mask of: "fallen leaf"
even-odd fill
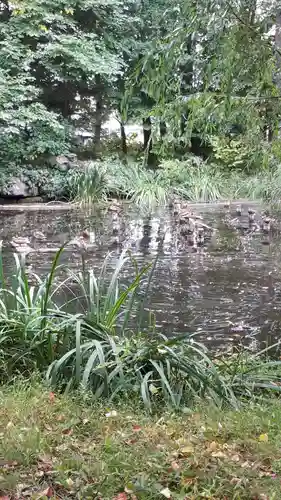
[[[45,472],[48,471],[53,468],[53,463],[51,457],[42,455],[43,456],[39,456],[38,461],[38,468],[43,471]]]
[[[140,428],[142,427],[138,425],[133,425],[133,431],[135,432],[139,432],[143,429]]]
[[[107,413],[104,415],[108,418],[112,417],[116,417],[117,416],[117,412],[114,410],[112,411]]]
[[[179,453],[181,454],[179,455],[186,456],[191,455],[194,451],[194,447],[192,445],[188,445],[180,449]]]
[[[73,432],[74,431],[70,428],[67,428],[62,430],[62,434],[67,435],[71,435]]]
[[[55,399],[55,395],[54,392],[50,392],[49,395],[49,399],[50,403],[53,403]]]
[[[74,485],[74,481],[70,478],[69,477],[66,481],[67,484],[70,488]]]
[[[269,439],[267,434],[265,433],[266,434],[261,434],[259,437],[259,441],[262,442],[268,442]]]
[[[158,393],[159,391],[157,387],[153,384],[150,384],[149,387],[149,391],[152,392],[150,393],[154,395]]]
[[[40,492],[36,498],[37,498],[37,500],[41,499],[43,497],[51,498],[53,496],[54,492],[53,493],[53,488],[49,487],[47,488],[41,492]]]
[[[218,445],[214,440],[213,443],[212,441],[208,447],[208,450],[210,451],[214,451],[217,450],[218,446]]]
[[[128,486],[126,486],[124,490],[125,490],[126,493],[131,494],[133,493],[133,490],[130,485]]]
[[[221,451],[216,451],[218,452],[213,452],[212,455],[212,457],[219,458],[227,458],[227,455]]]
[[[125,492],[121,492],[123,493],[120,493],[116,496],[115,496],[113,500],[127,500],[128,498]]]
[[[169,499],[170,497],[171,499],[171,490],[170,492],[169,488],[164,488],[166,489],[162,489],[160,492],[160,495],[161,493],[164,497]]]
[[[2,467],[6,469],[14,469],[15,467],[19,465],[20,464],[16,461],[12,460],[13,461],[0,461],[0,467]]]
[[[175,471],[180,469],[180,465],[175,461],[174,460],[171,464],[171,468]]]
[[[0,496],[0,500],[10,500],[11,497],[10,497],[6,495],[2,496]]]

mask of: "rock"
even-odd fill
[[[24,198],[29,197],[38,196],[38,187],[36,186],[31,186],[26,183],[19,178],[18,177],[15,177],[11,178],[9,183],[9,187],[7,190],[6,196],[16,198]]]
[[[61,172],[65,172],[72,168],[75,168],[77,165],[77,156],[78,155],[69,153],[69,154],[64,155],[54,156],[49,159],[49,161],[52,167],[57,169],[61,171]]]

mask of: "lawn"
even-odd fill
[[[157,414],[150,414],[135,402],[124,401],[113,405],[103,402],[94,403],[90,396],[62,396],[52,393],[40,384],[17,384],[12,387],[4,387],[1,391],[0,427],[1,447],[0,499],[11,500],[29,498],[124,500],[146,499],[157,500],[168,498],[177,499],[281,499],[281,409],[280,400],[276,398],[247,402],[241,411],[215,408],[208,401],[192,409],[184,409],[180,414],[161,408]]]

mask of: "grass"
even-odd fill
[[[93,203],[105,201],[108,196],[127,198],[146,211],[150,212],[158,205],[165,205],[169,199],[175,195],[192,202],[214,202],[219,200],[238,199],[244,198],[254,200],[276,201],[281,199],[281,167],[276,167],[247,175],[239,170],[227,170],[214,164],[210,164],[190,155],[186,160],[167,160],[162,162],[157,170],[151,170],[135,163],[124,164],[119,160],[109,158],[105,161],[93,163],[83,172],[75,173],[70,180],[72,197],[77,202],[88,205]]]
[[[15,499],[30,498],[124,500],[159,500],[167,498],[187,500],[207,499],[276,500],[280,498],[281,464],[281,411],[280,400],[273,398],[267,400],[259,399],[250,401],[238,411],[229,409],[219,410],[210,403],[203,403],[177,414],[161,406],[153,415],[146,413],[135,400],[101,404],[88,397],[79,395],[65,396],[49,392],[43,385],[18,382],[14,386],[1,388],[0,424],[2,431],[0,443],[1,467],[0,494],[4,498]]]
[[[158,173],[144,168],[136,164],[125,164],[120,161],[110,160],[103,162],[90,163],[88,167],[85,171],[77,173],[70,178],[70,186],[71,198],[75,201],[81,204],[88,205],[98,202],[103,202],[106,198],[111,196],[127,198],[137,205],[148,211],[152,210],[156,205],[165,205],[168,198],[168,192],[167,188],[160,179]]]

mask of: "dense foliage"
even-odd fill
[[[276,167],[280,161],[280,150],[278,134],[280,113],[281,21],[280,8],[275,0],[260,3],[255,0],[239,0],[235,2],[206,0],[199,3],[192,0],[179,0],[175,6],[166,0],[55,0],[1,0],[0,5],[0,144],[1,148],[0,165],[2,171],[33,169],[46,164],[49,157],[77,149],[77,128],[87,130],[92,136],[89,155],[96,156],[101,150],[104,155],[108,147],[102,148],[102,126],[111,113],[115,113],[121,125],[121,152],[128,155],[128,145],[124,126],[127,121],[133,120],[143,124],[144,137],[142,162],[155,164],[172,157],[180,159],[191,152],[215,163],[223,170],[236,169],[248,173],[261,168]]]

